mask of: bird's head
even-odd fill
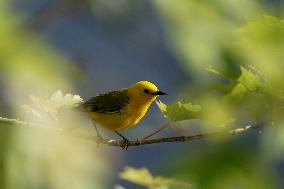
[[[128,86],[128,91],[132,97],[139,99],[141,100],[139,101],[153,102],[157,97],[157,96],[161,95],[165,95],[167,94],[159,90],[158,89],[154,84],[148,81],[140,81],[134,84],[129,87]]]

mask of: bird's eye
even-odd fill
[[[148,94],[150,92],[147,88],[146,90],[145,88],[144,93]]]

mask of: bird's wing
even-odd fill
[[[90,99],[87,101],[82,103],[79,107],[81,110],[89,112],[108,113],[119,113],[123,108],[129,104],[129,97],[127,94],[127,89],[123,90],[114,91],[104,94],[99,95]]]

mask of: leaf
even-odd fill
[[[255,72],[251,72],[253,71],[247,69],[242,66],[240,67],[241,73],[237,80],[237,83],[230,93],[224,98],[242,99],[246,94],[250,92],[254,92],[261,87],[262,87],[262,79],[260,74],[255,68],[251,67]]]
[[[58,110],[64,108],[73,108],[77,106],[77,104],[83,101],[79,95],[73,95],[69,93],[65,95],[64,96],[61,90],[58,90],[52,94],[49,98],[40,97],[32,95],[30,95],[31,103],[32,101],[31,105],[23,105],[23,109],[28,113],[31,113],[34,117],[41,118],[42,118],[42,116],[47,114],[54,118],[56,121],[57,119]]]
[[[241,84],[245,86],[249,91],[253,91],[257,89],[261,83],[261,79],[260,75],[252,73],[253,72],[247,69],[242,66],[240,67],[241,71],[241,74],[237,81]]]
[[[82,102],[83,101],[79,95],[74,95],[70,93],[63,95],[62,91],[60,90],[58,90],[52,94],[49,100],[53,102],[55,104],[60,107],[66,106],[67,107],[76,107],[78,103]]]
[[[197,118],[199,114],[202,109],[200,105],[194,105],[190,103],[183,103],[179,101],[176,102],[170,106],[168,106],[162,102],[160,101],[156,101],[157,104],[161,111],[164,115],[166,117],[173,121],[180,121],[184,120],[193,119]]]
[[[240,29],[240,31],[244,38],[245,37],[249,37],[247,38],[256,42],[266,43],[268,45],[275,45],[280,44],[280,46],[284,39],[283,34],[284,36],[284,19],[281,20],[275,17],[271,16],[264,15],[263,18],[260,19],[256,21],[250,22],[244,27]]]
[[[163,114],[167,114],[167,110],[168,106],[159,100],[160,101],[156,101],[156,103],[159,108]]]
[[[154,177],[149,171],[147,168],[143,168],[137,169],[130,167],[126,167],[119,175],[120,178],[131,182],[139,185],[144,186],[150,189],[163,189],[178,188],[182,189],[183,188],[189,188],[190,184],[180,181],[175,179],[158,176]]]

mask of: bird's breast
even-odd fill
[[[151,103],[138,104],[136,103],[130,103],[128,109],[126,111],[127,116],[128,114],[129,120],[129,127],[130,127],[136,124],[143,118],[146,113],[148,109],[151,104]]]
[[[90,115],[93,119],[95,121],[99,124],[107,129],[114,131],[119,131],[130,128],[131,127],[135,125],[143,118],[147,111],[151,103],[143,103],[145,104],[137,103],[132,103],[134,102],[130,103],[119,112],[117,113],[99,113],[95,112],[89,113],[92,115]]]

